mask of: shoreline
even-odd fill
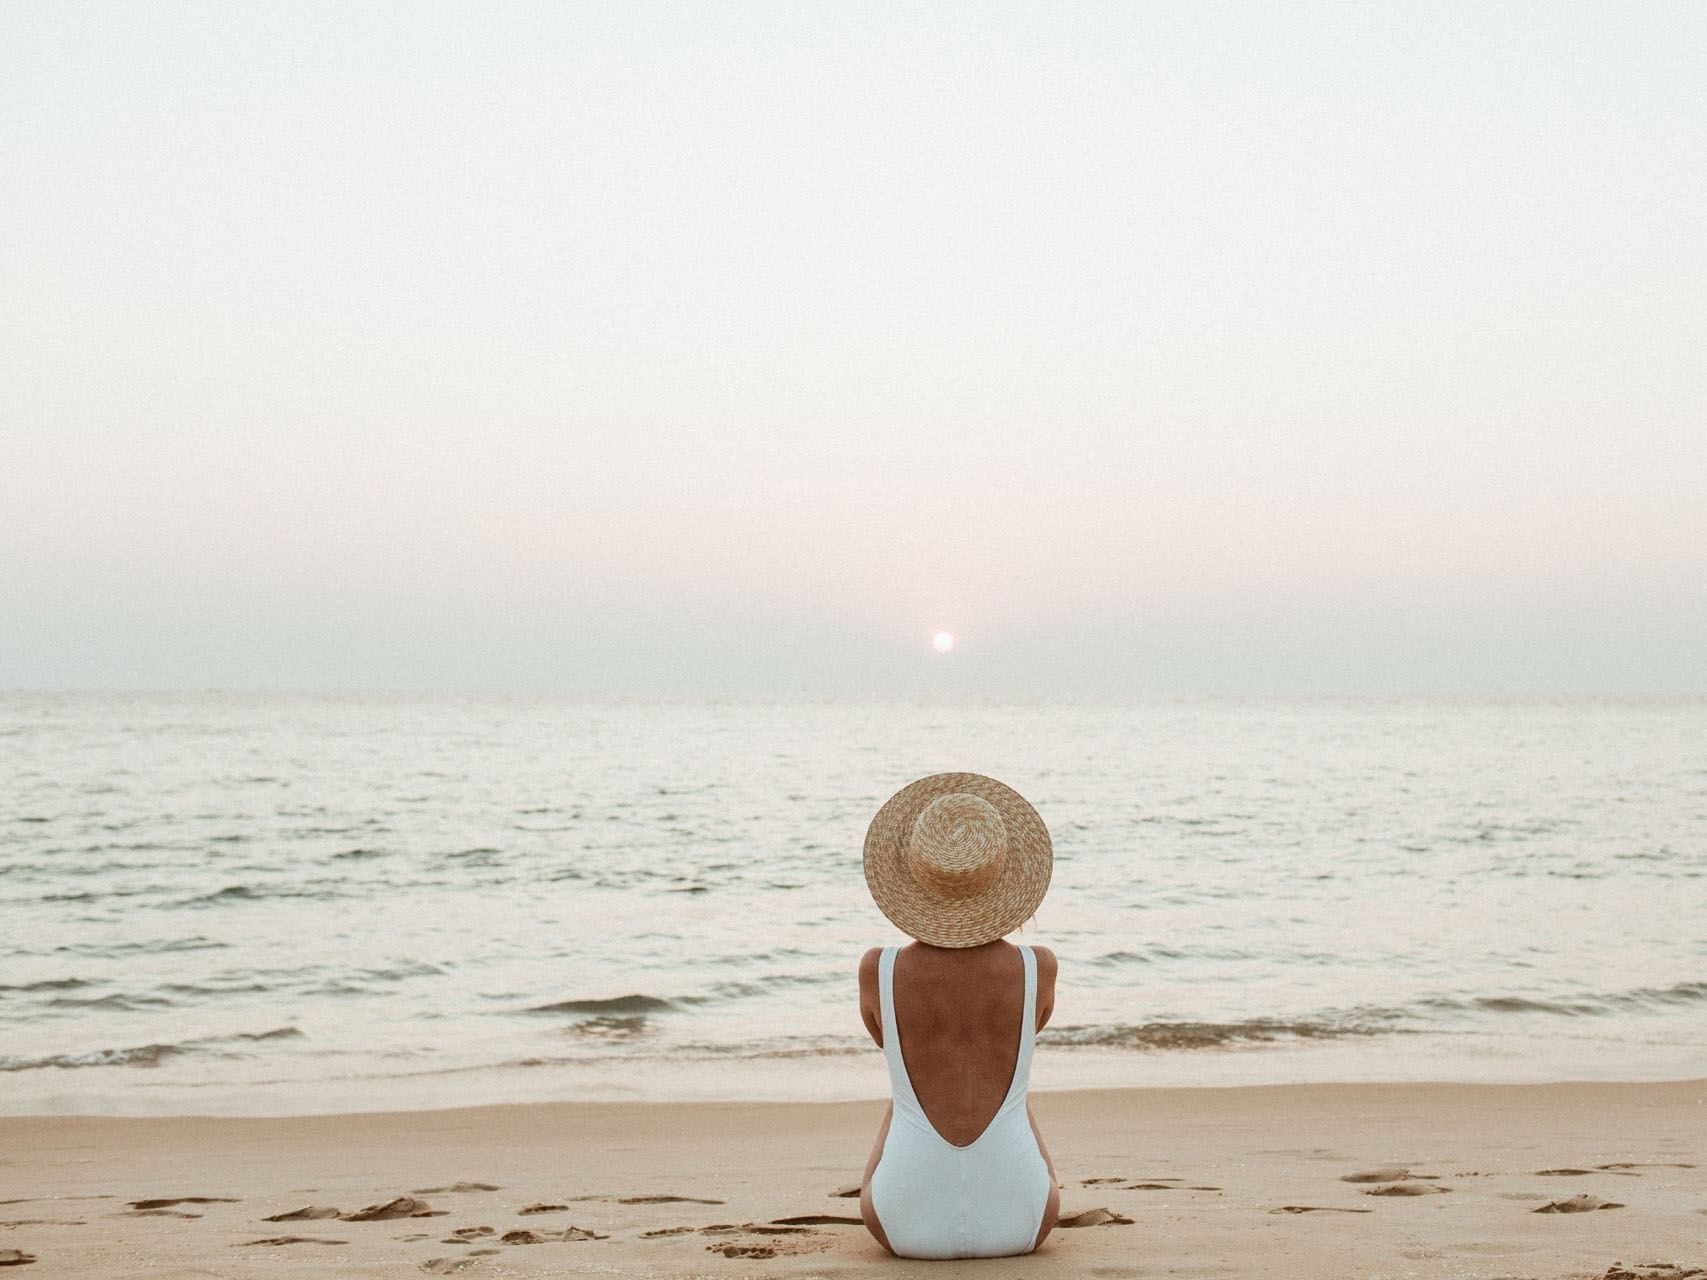
[[[475,1097],[490,1105],[545,1105],[570,1099],[591,1102],[858,1102],[886,1096],[887,1078],[880,1051],[866,1039],[858,1052],[786,1057],[676,1056],[566,1060],[527,1066],[511,1063],[412,1071],[407,1073],[196,1082],[171,1077],[168,1069],[105,1068],[1,1073],[0,1116],[277,1117],[459,1109]],[[1410,1033],[1382,1038],[1348,1037],[1140,1053],[1091,1047],[1041,1046],[1032,1074],[1032,1093],[1188,1087],[1239,1088],[1262,1086],[1383,1083],[1456,1084],[1665,1083],[1695,1079],[1707,1057],[1707,1037],[1631,1045],[1612,1036],[1541,1042],[1490,1031],[1479,1035]]]
[[[530,1098],[389,1107],[264,1111],[107,1111],[95,1110],[0,1113],[0,1130],[11,1124],[66,1121],[171,1123],[189,1121],[230,1122],[296,1122],[391,1119],[408,1116],[622,1108],[699,1110],[706,1107],[791,1108],[884,1107],[889,1094],[870,1092],[861,1095],[814,1098],[763,1096]],[[1031,1087],[1028,1095],[1034,1106],[1039,1098],[1114,1095],[1222,1094],[1252,1090],[1297,1091],[1364,1089],[1467,1090],[1490,1089],[1520,1090],[1589,1087],[1628,1088],[1698,1086],[1707,1098],[1707,1075],[1660,1079],[1634,1078],[1625,1080],[1585,1078],[1497,1080],[1432,1079],[1236,1080],[1185,1085],[1169,1083],[1068,1085],[1060,1087]]]
[[[857,1102],[546,1102],[312,1116],[0,1116],[0,1247],[37,1257],[46,1274],[157,1277],[212,1271],[227,1276],[614,1275],[806,1276],[991,1274],[988,1263],[923,1263],[887,1258],[857,1221],[858,1200],[832,1193],[858,1183],[886,1102],[879,1097]],[[1133,1275],[1604,1277],[1613,1264],[1678,1263],[1681,1269],[1631,1272],[1661,1278],[1707,1267],[1707,1078],[1665,1082],[1239,1084],[1036,1091],[1030,1100],[1061,1179],[1063,1216],[1101,1208],[1129,1221],[1057,1230],[1036,1255],[1007,1260],[1001,1273]],[[424,1202],[429,1217],[266,1219],[312,1206],[349,1214],[406,1197]],[[1542,1205],[1588,1194],[1621,1208],[1537,1214]],[[1385,1167],[1411,1176],[1371,1184],[1344,1179]]]

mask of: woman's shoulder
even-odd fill
[[[1029,944],[1036,957],[1039,983],[1047,984],[1053,982],[1058,970],[1058,959],[1053,950],[1046,946]]]

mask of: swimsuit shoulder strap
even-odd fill
[[[1026,1041],[1034,1041],[1035,1036],[1038,990],[1038,973],[1035,953],[1032,947],[1026,944],[1020,944],[1024,962],[1024,995],[1025,1013],[1024,1028]]]
[[[1037,967],[1034,951],[1029,945],[1019,944],[1023,959],[1024,983],[1020,1045],[1010,1089],[1010,1098],[1016,1093],[1023,1096],[1029,1087],[1029,1077],[1035,1042],[1038,988]]]
[[[879,999],[884,1052],[890,1075],[893,1097],[915,1108],[919,1107],[901,1051],[897,1020],[895,1011],[893,973],[899,947],[893,945],[883,948],[879,962]]]

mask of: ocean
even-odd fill
[[[1049,824],[1057,858],[1049,897],[1016,939],[1053,947],[1062,965],[1053,1023],[1040,1037],[1032,1088],[1350,1080],[1650,1080],[1707,1077],[1707,699],[1164,700],[1120,704],[593,701],[539,695],[0,694],[0,1113],[276,1113],[397,1109],[539,1099],[884,1097],[888,1080],[857,1013],[856,961],[866,947],[904,941],[871,904],[860,870],[864,827],[885,797],[915,776],[948,769],[989,773],[1020,790]]]

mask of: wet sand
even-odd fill
[[[857,1183],[881,1117],[884,1103],[567,1103],[276,1119],[37,1117],[0,1119],[0,1265],[8,1274],[117,1277],[480,1276],[1133,1276],[1666,1278],[1707,1277],[1707,1079],[1679,1083],[1502,1085],[1342,1084],[1033,1093],[1032,1104],[1062,1180],[1062,1225],[1035,1255],[992,1262],[923,1263],[889,1258],[858,1223]]]

